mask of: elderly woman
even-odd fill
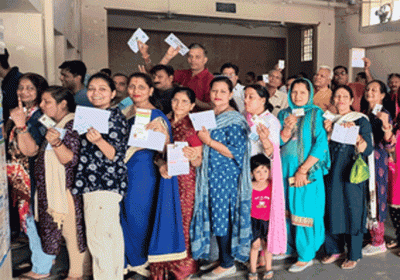
[[[312,265],[316,253],[324,241],[324,226],[325,190],[323,176],[327,174],[330,166],[329,150],[326,131],[323,126],[323,111],[313,104],[313,86],[309,80],[301,78],[292,83],[288,96],[289,107],[279,113],[278,117],[283,128],[281,132],[281,150],[283,179],[285,187],[286,208],[288,216],[288,254],[298,253],[298,261],[289,268],[289,272],[300,272]]]
[[[198,137],[189,117],[189,113],[195,106],[195,92],[189,88],[183,87],[177,87],[173,92],[171,102],[173,112],[169,117],[171,125],[174,142],[187,142],[188,146],[183,148],[184,156],[189,160],[190,166],[189,174],[178,176],[179,192],[182,211],[183,227],[184,231],[187,256],[185,259],[168,262],[155,263],[150,266],[151,270],[152,278],[161,280],[167,275],[172,274],[175,279],[185,279],[197,272],[197,262],[191,257],[190,235],[189,233],[191,220],[192,220],[195,195],[196,167],[200,166],[202,159],[201,155],[202,151],[202,143]],[[160,172],[163,178],[169,179],[167,163],[164,162],[160,167]]]
[[[366,231],[367,203],[367,185],[366,181],[356,184],[350,182],[350,172],[358,154],[362,155],[365,160],[371,154],[373,150],[371,126],[366,116],[352,110],[351,106],[354,101],[354,97],[351,88],[345,85],[342,85],[337,87],[333,93],[333,103],[337,110],[338,114],[333,120],[325,120],[324,124],[327,132],[332,133],[334,123],[345,127],[360,126],[359,134],[356,145],[345,144],[331,140],[329,145],[331,158],[331,168],[329,174],[325,177],[326,195],[326,211],[325,215],[326,227],[326,231],[325,250],[327,255],[322,261],[323,264],[329,264],[335,262],[345,252],[344,248],[347,244],[347,259],[341,265],[341,269],[352,269],[356,267],[358,261],[362,256],[361,252],[362,248],[363,236]],[[373,159],[371,155],[369,162],[373,165]]]
[[[154,150],[130,146],[126,152],[125,159],[128,170],[128,185],[127,194],[122,203],[121,221],[124,233],[125,247],[125,265],[127,270],[134,271],[142,275],[156,279],[163,278],[166,272],[160,262],[164,262],[185,259],[187,255],[182,225],[182,214],[180,205],[178,181],[176,175],[168,180],[161,177],[158,169],[165,162],[160,157],[160,153]],[[170,122],[162,112],[156,108],[153,96],[154,90],[153,82],[148,75],[141,73],[133,73],[128,80],[128,93],[134,104],[123,111],[127,118],[129,128],[135,124],[137,109],[146,109],[150,111],[150,123],[145,128],[163,133],[166,137],[165,146],[172,139]],[[147,267],[150,262],[150,273]]]
[[[76,280],[83,279],[84,269],[84,262],[87,257],[85,231],[83,217],[83,203],[82,196],[70,194],[75,181],[75,170],[79,157],[80,142],[78,133],[72,130],[75,108],[76,106],[72,92],[65,88],[57,86],[48,88],[43,94],[40,106],[43,112],[56,123],[55,127],[49,127],[46,134],[46,141],[39,153],[35,166],[35,176],[37,180],[38,208],[40,230],[39,231],[42,242],[43,250],[49,255],[58,255],[61,249],[63,237],[65,238],[69,256],[69,262],[70,266],[68,280]]]
[[[237,271],[233,260],[246,261],[249,255],[251,232],[250,214],[251,194],[250,167],[250,147],[247,136],[248,130],[248,125],[244,117],[232,107],[231,99],[233,95],[233,84],[227,77],[217,77],[212,80],[210,94],[214,107],[214,112],[216,116],[217,127],[209,131],[204,128],[197,134],[203,143],[203,162],[196,179],[196,194],[193,219],[191,227],[192,251],[194,258],[208,259],[210,255],[210,239],[212,234],[216,236],[219,249],[219,266],[209,273],[202,276],[202,279],[217,279],[230,276]]]
[[[388,208],[387,202],[388,170],[388,149],[392,148],[391,142],[393,134],[392,129],[392,119],[390,111],[388,109],[393,105],[387,92],[385,84],[382,81],[374,80],[367,84],[364,96],[361,105],[361,109],[368,117],[371,123],[374,142],[375,168],[375,181],[376,187],[373,192],[377,197],[376,204],[371,205],[372,209],[376,212],[377,224],[370,225],[371,243],[364,247],[362,251],[363,256],[375,255],[386,251],[386,247],[384,237],[384,221],[386,220]],[[374,109],[376,105],[382,105],[382,109],[375,112]]]
[[[33,205],[32,201],[35,191],[34,163],[46,132],[46,128],[38,121],[42,114],[39,108],[42,92],[47,89],[48,85],[46,81],[42,76],[32,73],[26,73],[19,79],[17,91],[18,99],[18,107],[14,108],[10,113],[10,121],[7,125],[12,127],[9,136],[8,155],[10,159],[7,166],[7,171],[8,181],[11,188],[11,199],[14,205],[18,206],[21,227],[28,237],[31,251],[32,270],[21,276],[26,278],[33,277],[39,279],[48,277],[55,257],[47,254],[43,252],[41,242],[36,227],[33,215]]]

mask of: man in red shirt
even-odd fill
[[[354,97],[354,100],[352,105],[355,111],[361,112],[360,111],[360,105],[362,97],[364,93],[365,86],[362,84],[357,82],[351,83],[349,83],[349,79],[348,70],[345,66],[340,65],[335,67],[333,71],[334,71],[333,85],[332,87],[333,89],[341,85],[347,85],[352,89]]]
[[[204,46],[194,43],[189,46],[188,59],[188,64],[190,65],[190,69],[180,70],[175,70],[174,77],[174,82],[179,84],[191,88],[195,92],[196,96],[196,106],[201,110],[205,110],[210,109],[213,107],[210,101],[210,82],[214,77],[208,70],[205,66],[208,60],[207,56],[207,52]],[[170,47],[165,55],[159,63],[165,65],[169,63],[179,52],[179,48],[177,49]]]

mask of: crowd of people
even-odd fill
[[[154,279],[188,279],[202,269],[214,269],[201,275],[202,280],[218,279],[234,275],[236,271],[235,261],[248,263],[250,280],[258,280],[257,267],[266,266],[262,279],[273,279],[272,261],[294,256],[297,261],[288,268],[293,273],[300,272],[311,266],[318,250],[324,249],[323,264],[330,264],[344,258],[341,269],[354,269],[362,257],[381,253],[400,244],[400,164],[395,156],[400,149],[400,74],[389,74],[388,85],[373,78],[369,70],[371,62],[365,58],[365,72],[360,73],[355,83],[349,83],[348,68],[321,66],[311,81],[303,73],[283,79],[282,69],[276,67],[268,72],[269,79],[267,83],[252,72],[247,72],[244,86],[239,81],[239,68],[231,62],[221,66],[219,75],[212,75],[206,67],[207,52],[203,45],[195,44],[189,46],[187,70],[174,70],[169,64],[180,50],[170,47],[158,65],[152,65],[147,45],[139,42],[139,49],[144,62],[139,71],[128,76],[105,69],[87,78],[86,67],[82,61],[66,61],[59,66],[62,86],[49,86],[45,78],[35,73],[20,73],[17,67],[9,67],[8,52],[0,56],[0,66],[5,124],[4,132],[7,144],[7,173],[10,194],[11,230],[27,236],[31,253],[32,270],[19,277],[23,279],[48,279],[64,239],[69,256],[68,280],[79,280],[92,275],[95,280],[123,279],[129,271]],[[165,134],[164,152],[127,145],[128,138],[140,110],[149,110],[151,121],[144,128]],[[109,111],[108,131],[106,135],[91,127],[81,136],[73,128],[76,105],[93,107]],[[174,142],[186,142],[183,152],[190,165],[188,175],[169,176],[166,145]],[[216,120],[216,128],[195,130],[188,113],[213,109]],[[345,129],[357,128],[355,144],[339,141],[334,135],[339,126]],[[389,213],[396,230],[396,239],[386,243],[384,237],[384,223]],[[44,126],[43,115],[51,120],[54,125]]]

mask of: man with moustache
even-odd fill
[[[196,96],[196,104],[197,108],[201,110],[205,110],[212,109],[213,106],[210,100],[210,83],[214,77],[208,70],[205,66],[208,60],[207,55],[207,51],[203,45],[196,43],[194,43],[189,46],[188,59],[188,64],[190,65],[190,69],[180,70],[176,70],[174,74],[174,82],[179,84],[191,88],[195,92]],[[160,62],[160,64],[167,65],[179,52],[179,48],[177,49],[170,47],[165,55]]]
[[[159,64],[155,66],[151,69],[150,74],[152,75],[154,84],[157,91],[154,92],[154,98],[159,102],[162,107],[162,111],[166,115],[172,111],[171,102],[173,92],[175,88],[173,84],[174,76],[174,71],[173,67],[166,65]]]

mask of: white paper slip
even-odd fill
[[[285,67],[285,61],[283,60],[279,60],[278,63],[278,68],[280,69],[284,69]]]
[[[141,126],[133,125],[131,129],[131,133],[132,137],[136,140],[140,139],[143,140],[147,140],[148,138],[148,130],[146,130],[144,126]]]
[[[48,130],[48,128],[53,127],[56,125],[56,122],[48,116],[45,114],[44,114],[38,119]]]
[[[365,49],[363,48],[353,48],[352,47],[351,52],[352,58],[351,56],[352,62],[352,67],[357,68],[364,68],[364,63],[363,59],[365,56]]]
[[[296,109],[292,109],[293,116],[294,114],[296,117],[303,116],[305,115],[304,110],[303,108],[300,108]]]
[[[139,49],[137,41],[140,40],[142,43],[146,43],[149,39],[149,38],[145,32],[140,28],[138,28],[133,34],[127,43],[133,52],[137,53],[139,50]]]
[[[217,127],[215,116],[215,114],[213,110],[209,110],[207,111],[189,114],[189,116],[192,122],[193,126],[196,131],[198,131],[202,130],[203,125],[206,129],[212,129]]]
[[[60,128],[53,128],[56,129],[59,133],[60,131],[60,137],[58,137],[62,140],[63,140],[66,132],[66,129]],[[46,150],[51,150],[52,148],[49,142],[46,147]]]
[[[263,80],[265,83],[269,83],[269,75],[267,74],[263,74],[262,76]]]
[[[109,126],[108,121],[112,112],[105,110],[96,108],[81,106],[77,106],[76,109],[73,127],[73,130],[76,130],[80,135],[86,133],[89,128],[92,127],[98,131],[103,134],[108,134],[109,130]]]
[[[376,104],[373,109],[372,112],[374,115],[375,115],[382,110],[383,106],[382,104]]]
[[[252,120],[255,125],[256,126],[260,124],[262,124],[266,126],[268,128],[270,127],[270,123],[269,122],[265,122],[261,117],[257,115],[253,115],[252,118]]]
[[[163,133],[159,132],[156,132],[152,130],[147,130],[148,134],[148,135],[147,139],[141,139],[134,136],[135,130],[131,128],[131,132],[128,141],[128,145],[131,146],[140,148],[144,148],[152,150],[163,151],[166,139],[166,137]]]
[[[138,126],[144,126],[148,124],[150,122],[151,118],[151,110],[149,109],[144,109],[138,108],[136,111],[135,121],[135,125]]]
[[[173,144],[168,144],[167,147],[167,155],[168,175],[171,176],[184,175],[189,174],[190,169],[189,164],[189,159],[185,157],[183,152],[183,148],[188,146],[188,142],[176,142]]]
[[[360,127],[358,126],[353,126],[349,128],[345,128],[345,127],[336,123],[335,122],[333,129],[331,137],[331,140],[340,143],[346,144],[355,145],[359,132]]]
[[[328,110],[323,114],[323,117],[328,120],[332,121],[336,118],[334,114]]]
[[[176,49],[179,45],[180,49],[179,52],[182,56],[186,55],[187,52],[189,52],[189,50],[186,46],[186,45],[181,42],[181,40],[172,33],[165,39],[165,42],[171,46]]]

